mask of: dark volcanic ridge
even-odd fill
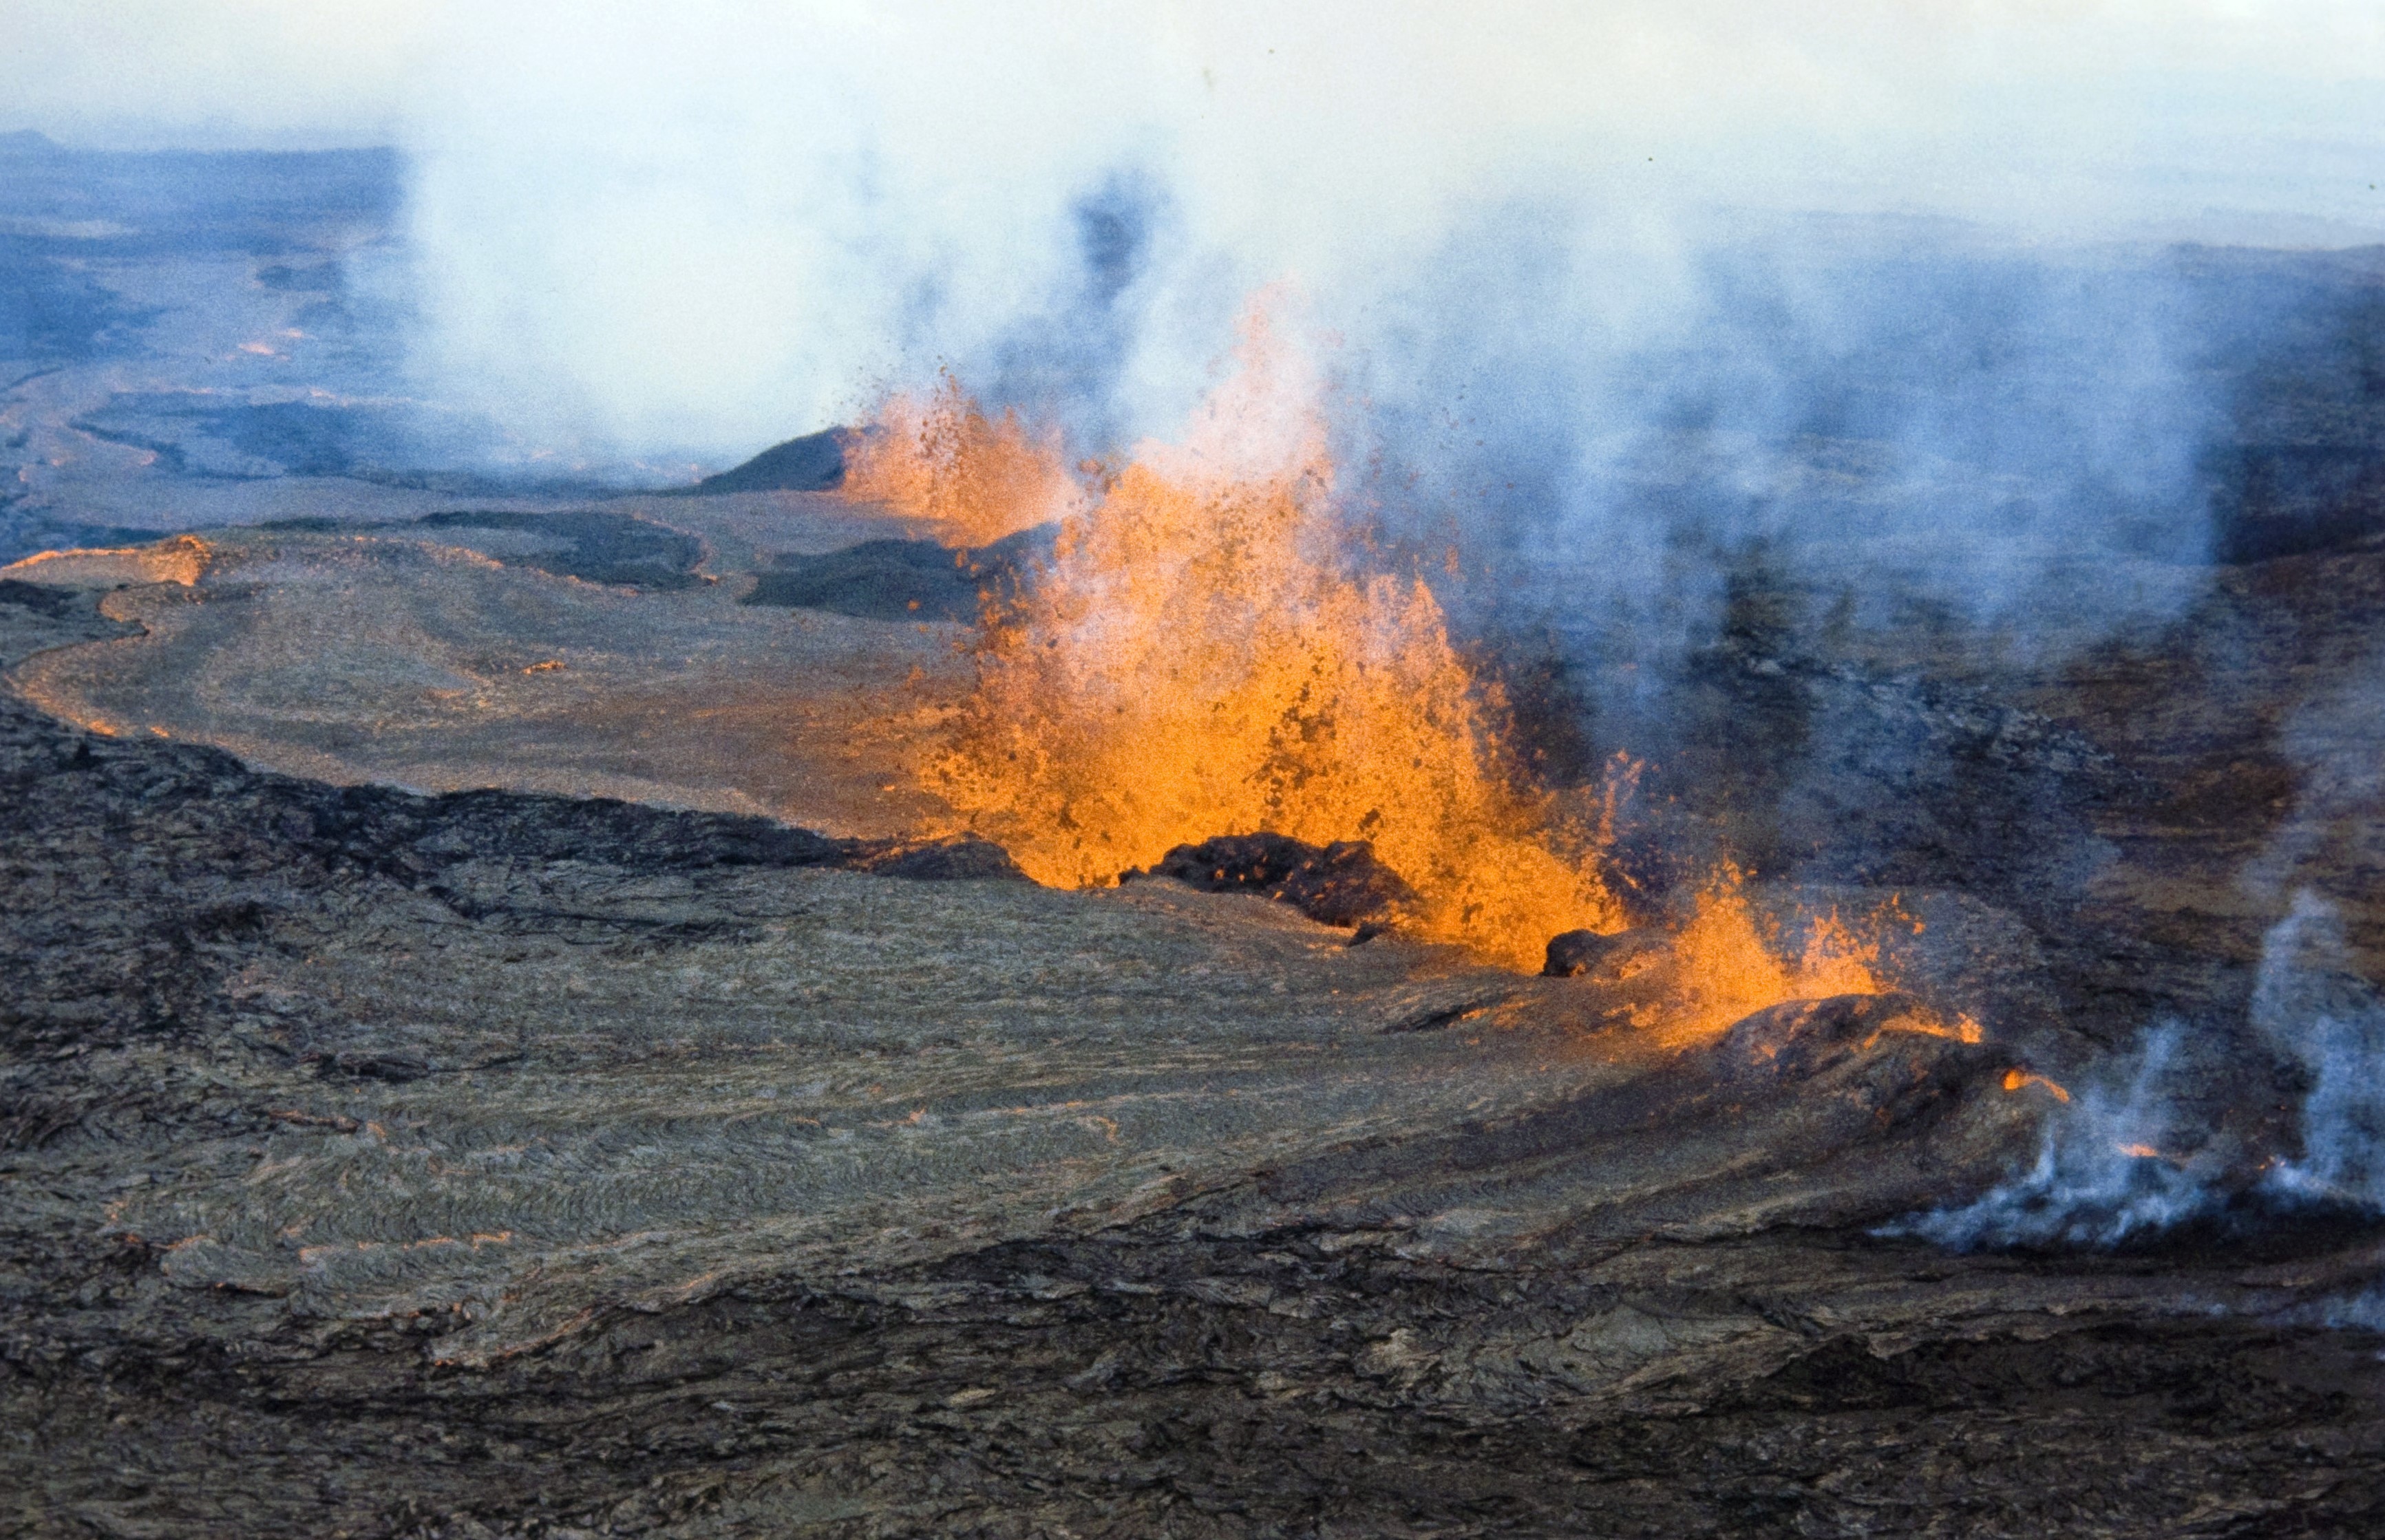
[[[430,514],[417,522],[419,528],[460,531],[518,531],[557,542],[560,548],[503,553],[501,560],[588,581],[664,590],[693,587],[705,580],[694,572],[706,554],[703,542],[694,536],[618,512],[599,509],[558,512],[451,511]]]
[[[730,469],[705,477],[692,488],[675,489],[670,495],[696,496],[764,491],[830,491],[843,485],[845,470],[845,446],[856,437],[855,430],[838,428],[797,437],[765,450]]]
[[[504,563],[585,581],[662,591],[689,589],[709,580],[696,572],[707,553],[699,538],[636,515],[608,509],[542,510],[443,510],[402,522],[306,516],[263,521],[256,528],[321,534],[368,534],[384,531],[427,530]]]

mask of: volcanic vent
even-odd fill
[[[1665,1025],[1712,1031],[1778,1000],[1879,991],[1879,948],[1834,913],[1799,918],[1790,956],[1756,919],[1735,868],[1722,863],[1673,914],[1627,906],[1605,873],[1631,762],[1618,755],[1609,783],[1592,792],[1538,785],[1524,767],[1505,696],[1466,657],[1429,582],[1378,554],[1339,490],[1313,361],[1261,311],[1252,313],[1232,366],[1180,445],[1145,444],[1118,465],[1086,462],[1074,481],[1060,464],[1060,438],[977,409],[951,376],[926,404],[898,397],[875,430],[846,496],[888,503],[968,541],[1056,521],[1051,553],[1027,578],[984,590],[971,652],[976,682],[920,776],[968,829],[1002,844],[1038,882],[1080,888],[1151,874],[1287,900],[1316,918],[1373,935],[1387,926],[1517,970],[1567,974],[1588,940],[1636,932],[1612,954],[1667,958],[1678,991]]]

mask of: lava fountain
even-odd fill
[[[1087,465],[1089,485],[1068,476],[1056,440],[976,409],[949,377],[928,401],[898,397],[870,437],[847,491],[980,540],[1058,518],[1053,553],[1030,583],[988,596],[974,648],[975,687],[919,774],[968,827],[1003,844],[1027,874],[1048,886],[1100,887],[1180,846],[1226,833],[1265,831],[1316,844],[1362,839],[1415,893],[1399,918],[1405,931],[1515,968],[1537,968],[1552,935],[1625,927],[1626,909],[1598,873],[1612,825],[1510,775],[1505,702],[1460,655],[1434,594],[1417,575],[1367,569],[1353,556],[1367,545],[1336,494],[1328,435],[1302,355],[1259,314],[1247,320],[1232,373],[1202,407],[1183,445],[1145,444],[1120,468]],[[1712,885],[1676,945],[1720,1007],[1753,1009],[1788,997],[1877,988],[1862,949],[1835,938],[1792,962],[1767,949],[1733,873]]]

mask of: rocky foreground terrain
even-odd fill
[[[2098,857],[2060,915],[1942,888],[1899,887],[1925,929],[1892,961],[1918,993],[1785,1007],[1682,1052],[1656,1030],[1669,962],[1624,977],[1522,978],[1386,935],[1361,945],[1279,904],[1153,881],[1087,894],[1033,888],[989,846],[812,835],[766,818],[497,789],[433,796],[273,775],[136,720],[87,728],[0,698],[5,1351],[0,1374],[6,1524],[23,1534],[2346,1534],[2385,1523],[2385,1342],[2361,1323],[2385,1235],[2340,1212],[2209,1224],[2120,1252],[1959,1252],[1874,1233],[1899,1216],[1967,1199],[2028,1162],[2043,1124],[2154,992],[2219,1016],[2240,1007],[2250,959],[2196,948]],[[2197,853],[2191,774],[2148,761],[2134,792],[2033,715],[1973,720],[1961,693],[1860,692],[1937,734],[1985,733],[1973,772],[2054,789],[2097,840],[2147,839],[2178,872],[2219,871],[2241,852]],[[0,591],[0,654],[19,668],[148,645],[119,615],[205,602],[205,585],[62,586],[11,579]],[[2212,1118],[2255,1130],[2294,1096],[2290,1072],[2240,1055],[2204,1073]],[[1717,690],[1850,689],[1743,637],[1709,666]],[[1943,1025],[1967,1010],[1991,1025],[1979,1043]]]

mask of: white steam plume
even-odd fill
[[[2305,888],[2266,934],[2250,1011],[2258,1037],[2306,1077],[2298,1119],[2300,1151],[2274,1153],[2254,1170],[2243,1149],[2203,1127],[2193,1109],[2211,1100],[2181,1062],[2186,1029],[2173,1023],[2152,1031],[2135,1055],[2105,1071],[2051,1122],[2032,1169],[1966,1205],[1912,1217],[1883,1232],[1918,1236],[1964,1250],[1986,1247],[2109,1247],[2250,1203],[2279,1210],[2310,1205],[2385,1215],[2385,1010],[2373,987],[2351,970],[2338,911]]]
[[[1567,281],[1533,329],[1582,348],[1607,348],[1682,292],[1681,256],[1716,234],[1715,208],[1934,212],[2060,237],[2222,227],[2286,241],[2350,240],[2385,228],[2366,157],[2385,136],[2377,14],[2355,5],[1851,6],[1679,4],[1262,5],[563,5],[448,7],[409,128],[430,325],[419,356],[448,395],[480,401],[531,435],[600,450],[729,457],[846,415],[878,380],[999,359],[1081,288],[1082,201],[1123,179],[1149,187],[1150,246],[1106,304],[1125,318],[1098,387],[1118,432],[1168,431],[1194,403],[1245,291],[1289,279],[1360,355],[1384,341],[1388,304],[1469,221],[1518,200],[1555,213]]]
[[[2173,1147],[2182,1120],[2174,1099],[2173,1078],[2183,1027],[2168,1023],[2151,1033],[2132,1060],[2106,1070],[2106,1078],[2084,1087],[2049,1125],[2031,1170],[1963,1206],[1917,1215],[1885,1229],[1884,1234],[1916,1236],[1957,1249],[2000,1247],[2102,1248],[2164,1230],[2212,1211],[2223,1199],[2210,1182],[2209,1161],[2178,1153]]]
[[[2302,1109],[2303,1153],[2274,1167],[2268,1181],[2281,1193],[2385,1211],[2385,1014],[2371,986],[2351,970],[2341,916],[2335,906],[2305,888],[2297,893],[2291,912],[2267,936],[2252,1006],[2254,1024],[2273,1048],[2302,1066],[2311,1084]]]
[[[2186,1028],[2165,1025],[2050,1124],[2035,1167],[1970,1204],[1907,1220],[1897,1230],[1956,1246],[2107,1245],[2241,1206],[2318,1206],[2385,1215],[2385,1000],[2361,971],[2340,910],[2319,886],[2373,867],[2385,777],[2377,743],[2385,691],[2385,656],[2354,627],[2331,640],[2341,654],[2313,659],[2332,680],[2289,713],[2274,741],[2300,770],[2296,803],[2241,879],[2252,896],[2284,910],[2266,932],[2246,1012],[2252,1038],[2302,1081],[2293,1130],[2300,1148],[2255,1153],[2208,1136],[2213,1068],[2191,1074]],[[2367,1323],[2385,1320],[2385,1295],[2364,1302]]]

